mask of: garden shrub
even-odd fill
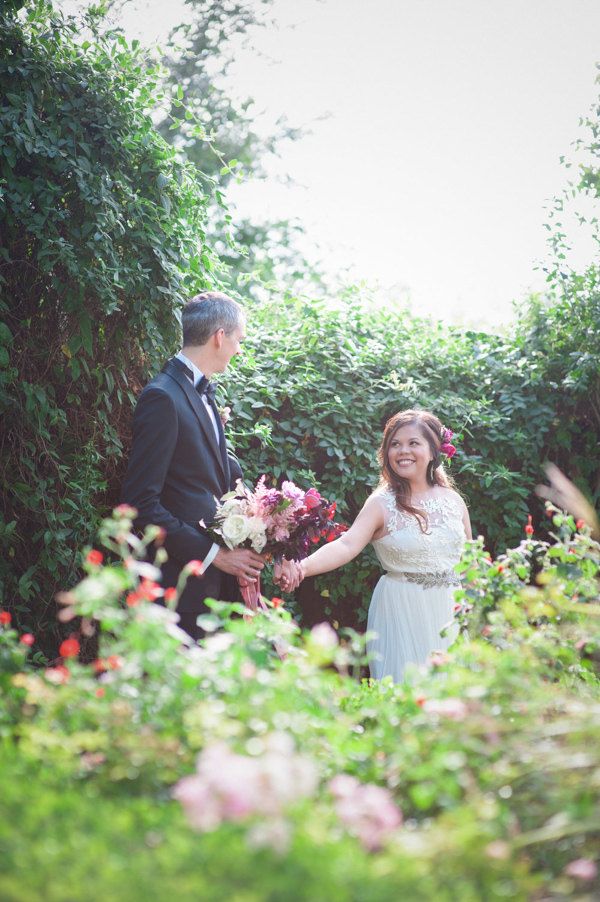
[[[194,168],[184,163],[154,129],[150,111],[161,102],[159,70],[149,65],[136,41],[130,47],[121,35],[102,32],[92,12],[81,22],[63,16],[39,0],[19,19],[6,6],[0,14],[0,387],[1,442],[0,589],[25,629],[53,630],[54,592],[76,580],[80,560],[76,550],[93,535],[102,514],[118,501],[133,398],[179,340],[176,310],[196,289],[211,284],[218,262],[203,240],[207,195]],[[79,36],[79,28],[88,29],[88,41]]]
[[[284,608],[273,607],[245,622],[240,607],[214,601],[203,623],[209,635],[200,648],[177,629],[172,609],[155,604],[160,592],[148,564],[137,563],[145,545],[132,535],[126,510],[101,529],[105,546],[125,562],[103,565],[97,552],[86,557],[87,578],[59,600],[71,628],[102,628],[98,661],[81,664],[74,645],[63,646],[64,664],[41,671],[24,666],[0,681],[1,702],[17,713],[0,747],[0,785],[4,815],[0,824],[0,895],[7,900],[63,900],[68,898],[161,899],[352,900],[455,900],[569,898],[597,889],[594,874],[600,832],[597,734],[600,662],[600,610],[590,590],[598,577],[600,547],[566,517],[553,511],[555,536],[546,544],[529,537],[495,561],[474,541],[463,566],[469,582],[457,601],[469,642],[460,637],[449,655],[436,655],[405,684],[356,682],[365,643],[350,629],[339,638],[326,623],[301,633]],[[200,770],[188,805],[201,804],[202,817],[195,830],[184,815],[178,788],[208,753],[224,766]],[[3,623],[3,640],[23,662],[17,631]],[[296,755],[312,775],[299,796]],[[285,661],[274,649],[287,645]],[[272,748],[284,750],[269,763]]]

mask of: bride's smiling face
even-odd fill
[[[427,467],[434,458],[429,443],[416,424],[408,424],[398,428],[392,438],[388,452],[389,465],[393,472],[415,484],[426,481]]]

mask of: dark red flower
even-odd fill
[[[313,487],[306,492],[304,500],[304,505],[307,510],[311,510],[315,508],[322,502],[322,498],[317,491]]]
[[[67,658],[73,657],[77,657],[80,651],[80,644],[78,640],[74,639],[67,639],[60,645],[59,652],[60,656]]]
[[[330,520],[335,516],[336,508],[337,504],[338,503],[334,502],[330,505],[327,515],[327,519]]]
[[[9,625],[11,621],[11,614],[8,612],[4,611],[0,611],[0,622],[4,625]]]
[[[27,646],[31,646],[35,640],[33,634],[29,633],[24,633],[20,638],[21,643]]]
[[[87,562],[93,565],[97,566],[101,564],[103,560],[103,554],[99,551],[93,549],[88,552],[86,556]]]

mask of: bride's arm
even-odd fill
[[[472,531],[469,514],[467,507],[464,501],[462,501],[463,511],[463,523],[465,531],[466,537],[468,540],[472,540]]]
[[[312,576],[329,571],[344,565],[357,556],[384,526],[383,510],[379,502],[372,495],[364,505],[351,528],[338,539],[322,547],[302,562],[303,577]]]

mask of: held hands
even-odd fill
[[[233,575],[245,581],[249,584],[254,583],[262,571],[266,562],[264,557],[256,553],[250,549],[243,549],[239,548],[231,550],[224,548],[220,548],[215,557],[213,562],[216,567],[222,571]]]
[[[273,582],[281,587],[283,592],[290,593],[294,591],[303,579],[302,565],[298,562],[284,559],[281,563],[276,563],[274,567],[273,576]]]

